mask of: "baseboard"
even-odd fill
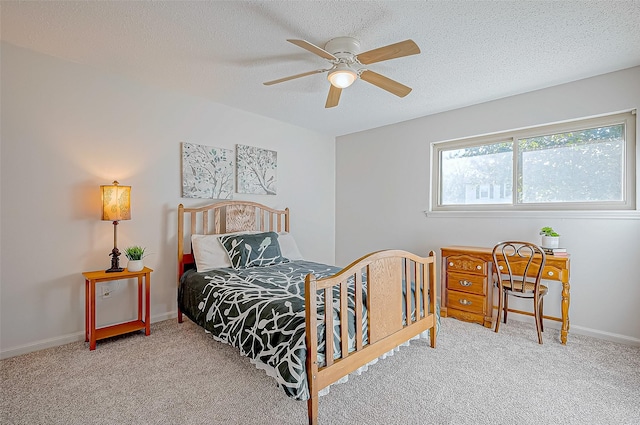
[[[592,337],[597,339],[609,341],[631,346],[635,346],[640,347],[640,339],[620,334],[597,330],[581,326],[570,325],[568,339],[568,343],[570,343],[570,339],[572,334],[582,335]],[[534,321],[532,317],[512,312],[509,312],[508,320],[516,320],[534,325]],[[544,320],[544,326],[546,328],[561,330],[562,323],[560,322],[549,320]]]
[[[0,359],[4,359],[24,354],[79,341],[84,341],[86,332],[82,331],[54,338],[47,339],[2,351],[0,351]],[[573,334],[583,335],[627,345],[640,347],[640,339],[618,334],[593,329],[575,325],[571,325],[569,334],[569,338]],[[167,320],[177,317],[177,311],[173,311],[151,317],[151,323]],[[529,317],[511,313],[508,317],[512,320],[516,320],[533,324],[533,319]],[[562,323],[551,321],[545,321],[545,327],[560,330]]]
[[[570,327],[569,336],[573,333],[593,337],[598,339],[610,341],[632,346],[640,347],[640,339],[631,337],[624,335],[618,334],[602,331],[592,329],[579,326],[571,325]]]
[[[69,334],[58,337],[41,340],[36,342],[1,351],[0,352],[0,360],[45,349],[59,346],[80,341],[84,341],[85,337],[85,330]],[[173,311],[151,317],[151,323],[153,323],[177,317],[177,311]]]

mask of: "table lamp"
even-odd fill
[[[122,272],[124,268],[119,267],[119,257],[121,254],[117,247],[117,225],[120,220],[131,220],[130,197],[131,186],[120,186],[118,182],[114,181],[112,185],[101,185],[102,203],[102,220],[108,221],[112,221],[114,226],[114,244],[113,249],[109,255],[112,257],[111,262],[111,267],[104,272]]]

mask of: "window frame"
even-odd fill
[[[562,212],[577,211],[583,213],[606,212],[638,212],[638,180],[637,165],[640,161],[640,149],[638,149],[636,129],[636,109],[622,112],[593,117],[499,132],[478,136],[435,142],[431,142],[431,191],[429,213],[512,212],[549,212],[558,211]],[[625,141],[623,148],[624,161],[623,184],[623,201],[518,203],[517,194],[518,160],[518,140],[528,138],[615,125],[624,123]],[[508,142],[513,144],[513,175],[511,189],[511,203],[495,204],[441,205],[441,189],[442,185],[440,164],[443,151],[499,143]]]

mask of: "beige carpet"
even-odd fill
[[[640,349],[570,334],[567,347],[559,343],[557,330],[549,329],[544,334],[544,346],[537,345],[534,326],[513,321],[502,326],[499,335],[481,326],[443,318],[437,349],[431,349],[425,340],[415,341],[392,356],[370,367],[368,373],[353,377],[347,383],[333,386],[330,393],[320,399],[319,414],[321,424],[640,424]],[[99,342],[97,351],[89,352],[87,343],[79,342],[1,361],[1,424],[305,424],[307,419],[306,403],[287,398],[263,372],[256,369],[234,349],[213,340],[190,321],[179,325],[174,319],[153,324],[151,335],[134,334]]]

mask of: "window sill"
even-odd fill
[[[640,211],[636,210],[615,211],[603,210],[578,211],[574,210],[534,211],[502,211],[498,210],[494,211],[432,211],[424,210],[425,217],[432,218],[534,218],[559,218],[582,219],[605,219],[610,220],[614,219],[631,220],[640,220]]]

